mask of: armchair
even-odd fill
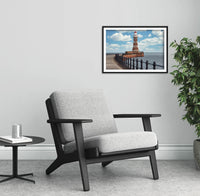
[[[153,177],[155,180],[159,178],[157,167],[155,152],[158,147],[156,134],[152,130],[150,120],[151,117],[160,117],[160,114],[116,114],[112,115],[108,109],[102,91],[85,91],[83,92],[55,92],[46,100],[46,104],[49,118],[48,123],[50,123],[57,153],[57,159],[47,168],[46,173],[48,175],[54,171],[63,164],[72,162],[79,161],[81,175],[84,191],[89,191],[89,181],[87,167],[88,164],[101,163],[104,168],[113,161],[132,158],[143,157],[148,156],[150,160]],[[114,118],[141,118],[143,122],[144,132],[134,132],[118,133]]]

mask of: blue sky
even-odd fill
[[[134,30],[106,30],[106,53],[123,53],[126,51],[131,51],[133,46],[133,38]],[[137,31],[138,37],[138,46],[140,51],[149,52],[163,52],[163,48],[164,44],[163,45],[164,31],[162,30],[139,30]]]

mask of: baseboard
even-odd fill
[[[156,151],[156,154],[157,160],[192,160],[193,158],[193,149],[192,145],[188,145],[180,144],[182,145],[172,144],[160,144],[159,146],[159,150]],[[20,160],[53,160],[56,158],[56,154],[54,145],[50,144],[45,144],[41,145],[38,145],[22,147],[19,147],[19,154],[18,156]],[[12,151],[10,147],[0,147],[0,160],[11,160],[12,156]]]
[[[156,152],[156,156],[158,160],[193,160],[193,145],[183,144],[161,144],[160,143],[159,148]]]
[[[54,160],[56,157],[56,153],[54,145],[50,144],[39,144],[41,145],[36,145],[21,147],[18,148],[18,159],[23,160]],[[0,160],[11,160],[12,158],[12,151],[11,147],[0,147]]]

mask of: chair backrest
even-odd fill
[[[94,121],[91,123],[83,123],[83,131],[84,137],[88,137],[100,135],[104,134],[117,132],[116,125],[113,116],[110,112],[108,108],[102,91],[96,90],[98,91],[89,91],[75,92],[71,91],[65,92],[61,92],[57,91],[52,93],[50,97],[55,116],[56,118],[61,119],[91,119]],[[63,144],[74,140],[74,133],[72,124],[62,124],[59,126],[60,132],[60,137]]]

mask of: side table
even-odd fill
[[[33,144],[36,144],[41,143],[45,141],[45,139],[41,137],[31,136],[25,136],[31,138],[32,138],[32,142],[25,143],[11,144],[6,142],[0,141],[0,146],[11,147],[12,147],[12,157],[13,173],[10,175],[0,175],[0,177],[8,177],[0,181],[0,183],[16,178],[22,180],[30,181],[31,182],[35,183],[35,181],[30,179],[24,178],[24,176],[29,176],[29,175],[33,176],[33,173],[22,174],[18,174],[18,147],[21,147]]]

